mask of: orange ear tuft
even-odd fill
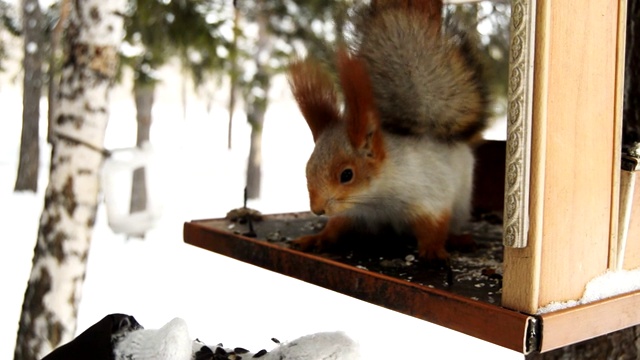
[[[384,149],[382,143],[382,138],[380,121],[378,113],[374,103],[374,97],[370,77],[367,71],[364,61],[358,57],[349,55],[345,48],[338,49],[338,65],[340,77],[345,103],[345,117],[347,124],[347,129],[348,137],[351,143],[356,149],[365,151],[368,155],[376,158],[380,157],[384,157]]]
[[[308,58],[305,60],[299,60],[293,63],[289,66],[288,77],[289,83],[294,97],[312,133],[315,142],[322,132],[330,125],[339,121],[340,116],[340,112],[337,99],[337,91],[330,74],[321,64]]]

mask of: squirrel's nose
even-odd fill
[[[310,205],[311,209],[311,211],[315,214],[320,216],[325,214],[325,210],[324,206],[318,202],[316,202],[312,201]]]
[[[315,191],[310,191],[310,207],[312,212],[317,215],[324,215],[325,213],[324,201],[322,199]]]
[[[317,215],[320,216],[325,214],[325,209],[323,207],[317,206],[312,205],[311,208],[312,212]]]

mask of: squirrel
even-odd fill
[[[351,14],[353,26],[349,44],[336,47],[337,77],[324,64],[310,56],[293,61],[288,68],[288,80],[294,98],[311,131],[315,146],[306,166],[307,183],[312,213],[330,217],[321,232],[293,240],[293,246],[304,251],[320,251],[335,245],[343,234],[354,229],[376,229],[383,225],[390,226],[400,233],[408,233],[416,237],[418,257],[430,261],[448,261],[447,242],[468,242],[470,237],[462,232],[470,217],[474,161],[473,149],[486,125],[488,98],[483,79],[482,67],[474,54],[475,46],[467,35],[451,24],[442,25],[441,0],[373,0],[368,4],[357,6]]]

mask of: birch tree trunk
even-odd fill
[[[43,83],[43,53],[44,19],[38,0],[22,0],[22,20],[24,35],[24,50],[23,69],[24,73],[23,86],[23,109],[21,138],[18,168],[14,190],[37,192],[39,163],[39,134],[40,100]]]
[[[103,162],[103,143],[108,117],[108,95],[114,81],[118,60],[118,49],[123,33],[123,17],[126,0],[74,0],[71,6],[59,95],[59,104],[53,125],[52,152],[50,175],[34,253],[33,266],[23,304],[14,356],[16,360],[40,359],[56,347],[73,339],[76,329],[76,317],[86,270],[86,265],[91,236],[97,210],[99,189],[99,171]]]

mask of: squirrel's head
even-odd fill
[[[331,215],[346,211],[362,202],[371,182],[378,174],[386,155],[384,147],[379,116],[374,101],[370,78],[363,60],[351,55],[344,49],[339,49],[338,54],[338,69],[344,106],[340,106],[338,99],[338,90],[330,73],[320,64],[308,58],[294,63],[289,67],[289,81],[293,94],[310,129],[315,143],[315,148],[307,164],[307,182],[310,198],[311,208],[314,213]]]

